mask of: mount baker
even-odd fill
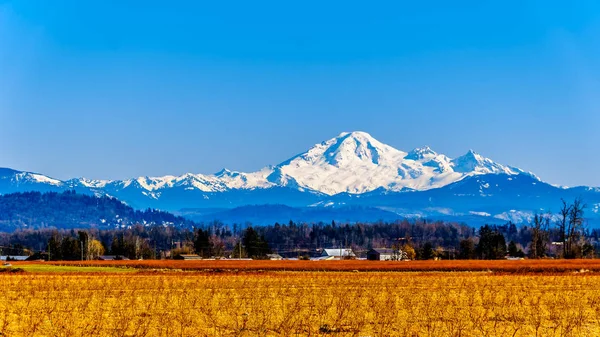
[[[570,189],[555,187],[542,181],[533,174],[514,167],[499,164],[470,150],[465,155],[452,159],[427,147],[405,152],[380,142],[365,132],[345,132],[336,137],[321,143],[275,166],[268,166],[257,172],[248,173],[226,170],[210,175],[188,173],[180,176],[145,177],[123,180],[93,180],[80,178],[63,181],[40,174],[0,168],[0,194],[30,191],[55,191],[74,190],[78,192],[113,196],[136,208],[156,208],[174,211],[195,209],[194,216],[217,216],[226,220],[237,207],[248,211],[247,205],[283,205],[290,207],[315,209],[322,208],[336,209],[347,214],[355,213],[362,208],[374,216],[385,218],[416,216],[450,217],[466,219],[472,217],[523,222],[535,212],[550,210],[563,198],[583,196],[590,205],[594,214],[597,210],[598,189],[579,187]],[[257,213],[264,213],[264,219],[272,216],[279,210],[262,206]]]

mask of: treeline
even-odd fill
[[[149,226],[135,225],[130,228],[101,230],[96,229],[80,230],[52,230],[48,229],[34,230],[22,230],[11,233],[0,233],[0,255],[31,255],[33,259],[60,260],[90,260],[98,258],[103,255],[111,255],[118,258],[139,259],[156,259],[173,258],[183,254],[197,254],[205,258],[216,257],[255,258],[263,258],[272,251],[264,236],[251,227],[239,230],[235,236],[230,230],[223,229],[212,232],[202,229],[192,230],[183,228],[164,226]]]
[[[64,229],[91,228],[114,228],[139,224],[184,226],[191,227],[196,225],[191,221],[167,212],[149,209],[143,211],[135,210],[131,207],[114,198],[103,196],[94,196],[77,193],[73,191],[67,191],[62,193],[48,192],[50,193],[30,192],[0,195],[0,231],[11,231],[15,230],[52,228],[58,226]]]
[[[0,244],[6,252],[14,253],[26,249],[47,253],[50,259],[90,259],[102,254],[123,256],[132,259],[153,259],[173,257],[180,254],[198,254],[204,257],[242,257],[263,258],[270,251],[276,252],[285,257],[305,257],[318,255],[321,248],[351,248],[360,256],[364,256],[368,249],[382,247],[402,249],[412,258],[421,259],[441,258],[446,259],[500,259],[506,256],[540,258],[551,256],[561,258],[594,257],[598,248],[599,231],[585,228],[584,214],[585,206],[579,198],[571,203],[564,202],[560,212],[555,215],[537,214],[529,225],[518,226],[510,222],[503,225],[486,225],[476,229],[463,224],[439,221],[432,222],[424,220],[349,224],[325,223],[310,224],[293,222],[257,227],[234,225],[230,226],[217,222],[198,225],[194,228],[137,224],[125,229],[54,230],[48,229],[20,231],[0,234]]]

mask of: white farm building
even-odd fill
[[[356,256],[352,250],[353,249],[340,248],[336,248],[338,249],[323,249],[322,254],[321,252],[321,257],[327,258],[338,259],[343,259],[356,258]]]

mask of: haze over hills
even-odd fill
[[[325,221],[351,213],[355,221],[364,221],[371,217],[412,217],[416,216],[477,221],[525,221],[536,212],[555,209],[562,198],[584,197],[591,209],[591,215],[596,216],[600,202],[600,193],[594,188],[558,188],[542,181],[532,173],[513,167],[497,163],[470,150],[463,156],[452,158],[425,147],[405,152],[379,142],[366,132],[344,132],[334,138],[315,145],[308,150],[274,166],[268,166],[256,172],[246,173],[224,169],[217,173],[208,175],[187,173],[179,176],[145,177],[123,180],[94,180],[79,178],[63,181],[40,174],[0,168],[0,194],[29,191],[58,191],[73,190],[82,193],[116,197],[134,208],[155,208],[172,211],[187,209],[188,215],[195,216],[192,210],[197,209],[196,219],[209,220],[212,216],[224,220],[241,219],[241,212],[248,213],[248,205],[276,204],[297,208],[295,212],[279,207],[264,208],[252,217],[260,222],[261,217],[268,221],[281,217],[281,221],[291,214],[316,220],[321,215]],[[214,213],[201,211],[209,208],[219,210]],[[328,212],[315,211],[327,207]]]

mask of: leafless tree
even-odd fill
[[[557,226],[561,236],[562,248],[562,257],[566,259],[567,253],[566,247],[567,243],[567,228],[569,219],[569,215],[571,211],[571,206],[564,199],[560,199],[562,204],[559,213],[560,218],[557,223]]]
[[[561,199],[562,203],[559,213],[560,218],[557,223],[561,238],[563,248],[562,257],[565,258],[573,258],[576,254],[574,245],[579,237],[580,238],[584,228],[584,211],[586,207],[582,199],[578,196],[570,205],[563,199]]]
[[[547,245],[549,242],[549,227],[551,215],[549,214],[537,214],[534,216],[534,220],[532,228],[532,239],[530,249],[530,254],[532,258],[539,258],[543,257],[546,253]]]
[[[584,211],[586,207],[582,199],[578,197],[574,201],[570,207],[568,216],[567,233],[567,244],[566,248],[569,255],[573,257],[574,253],[574,249],[573,245],[580,236],[583,231],[584,221]]]

